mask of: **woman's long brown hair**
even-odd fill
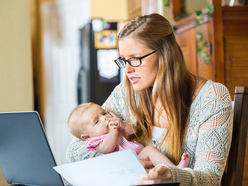
[[[194,95],[196,78],[187,70],[183,55],[181,50],[177,43],[170,24],[164,17],[158,14],[149,14],[151,15],[140,16],[129,22],[119,33],[118,40],[128,36],[142,41],[146,46],[152,50],[155,50],[158,57],[159,69],[153,87],[141,91],[135,92],[130,82],[126,76],[125,79],[125,93],[127,106],[137,120],[137,129],[136,138],[146,144],[150,144],[153,128],[154,110],[156,109],[162,118],[161,114],[163,110],[166,112],[168,121],[167,133],[160,146],[164,145],[164,149],[168,157],[173,163],[178,164],[181,157],[183,141],[185,136],[193,93]],[[158,99],[161,103],[162,108],[156,108],[155,104]]]

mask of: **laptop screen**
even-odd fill
[[[60,176],[53,168],[56,164],[48,142],[39,116],[37,112],[32,111],[30,112],[22,112],[0,113],[0,166],[4,174],[6,181],[10,184],[28,185],[59,186],[64,184]]]

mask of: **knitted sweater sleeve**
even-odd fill
[[[96,151],[89,151],[87,148],[86,144],[84,140],[81,140],[75,137],[71,142],[68,147],[66,153],[66,161],[70,163],[73,162],[84,160],[92,157],[96,157],[101,155],[103,154],[99,152],[95,150]]]
[[[126,105],[124,93],[124,88],[122,83],[115,87],[115,88],[109,97],[102,106],[105,110],[109,112],[111,111],[118,115],[121,119],[128,123],[129,123],[128,114],[126,107]],[[137,122],[135,121],[137,120],[133,120],[133,123]],[[131,112],[130,115],[131,116],[132,116]]]
[[[187,131],[184,150],[189,151],[191,158],[191,162],[188,168],[183,169],[167,166],[170,170],[173,178],[173,182],[180,182],[182,186],[194,186],[198,185],[211,186],[219,186],[225,167],[229,152],[232,137],[233,117],[233,111],[230,96],[227,89],[223,84],[215,83],[208,87],[192,109]]]

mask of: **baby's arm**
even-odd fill
[[[110,130],[108,134],[104,139],[96,148],[97,151],[105,154],[113,152],[116,147],[117,143],[118,135],[118,129],[115,127],[108,126],[110,127]]]
[[[169,159],[156,148],[153,146],[146,146],[143,150],[142,149],[138,155],[139,159],[144,160],[150,160],[153,165],[155,166],[159,164],[164,164],[172,166],[175,166]]]
[[[132,133],[136,132],[136,128],[133,124],[129,124],[120,119],[115,113],[111,112],[109,113],[113,116],[110,120],[112,121],[111,124],[112,125],[116,126],[117,128],[123,130],[126,134],[130,135],[128,134],[134,134]]]
[[[146,146],[143,150],[142,149],[138,155],[139,159],[144,160],[150,160],[153,165],[156,166],[159,164],[163,164],[173,166],[175,166],[167,157],[156,148],[152,146]],[[184,153],[181,158],[180,164],[176,166],[179,168],[184,168],[188,166],[190,160],[189,155],[189,153]]]

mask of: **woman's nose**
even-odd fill
[[[130,66],[129,62],[128,64],[127,62],[126,65],[124,69],[124,71],[126,74],[129,73],[134,72],[134,67]]]

